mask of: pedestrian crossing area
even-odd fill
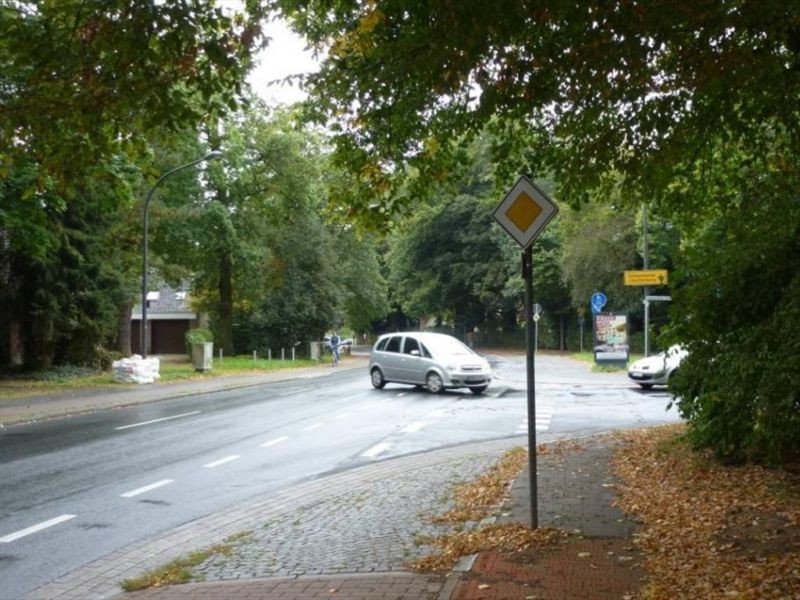
[[[535,430],[538,432],[544,432],[549,430],[553,415],[553,406],[551,402],[541,402],[536,404],[535,425]],[[527,433],[529,424],[529,420],[526,415],[518,427],[517,432],[521,434]]]

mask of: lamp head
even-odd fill
[[[204,158],[204,160],[211,160],[219,158],[224,154],[220,151],[218,150],[211,150]]]

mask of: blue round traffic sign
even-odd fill
[[[593,308],[596,306],[598,310],[603,308],[607,302],[607,296],[601,292],[595,292],[591,298],[591,303]]]

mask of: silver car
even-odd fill
[[[454,337],[442,334],[422,332],[398,332],[381,336],[377,341],[371,351],[369,369],[372,385],[379,389],[384,387],[386,383],[392,382],[424,386],[433,393],[439,393],[448,388],[468,388],[475,394],[480,394],[486,390],[491,380],[491,369],[487,361]]]

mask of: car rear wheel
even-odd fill
[[[476,387],[471,387],[470,390],[472,393],[477,395],[481,394],[486,390],[488,386],[480,386]]]
[[[443,391],[444,387],[443,381],[440,375],[434,372],[427,374],[426,381],[426,386],[428,390],[432,393],[440,393]]]
[[[374,368],[371,372],[371,382],[374,388],[381,389],[385,386],[386,382],[384,378],[382,373],[379,368]]]

